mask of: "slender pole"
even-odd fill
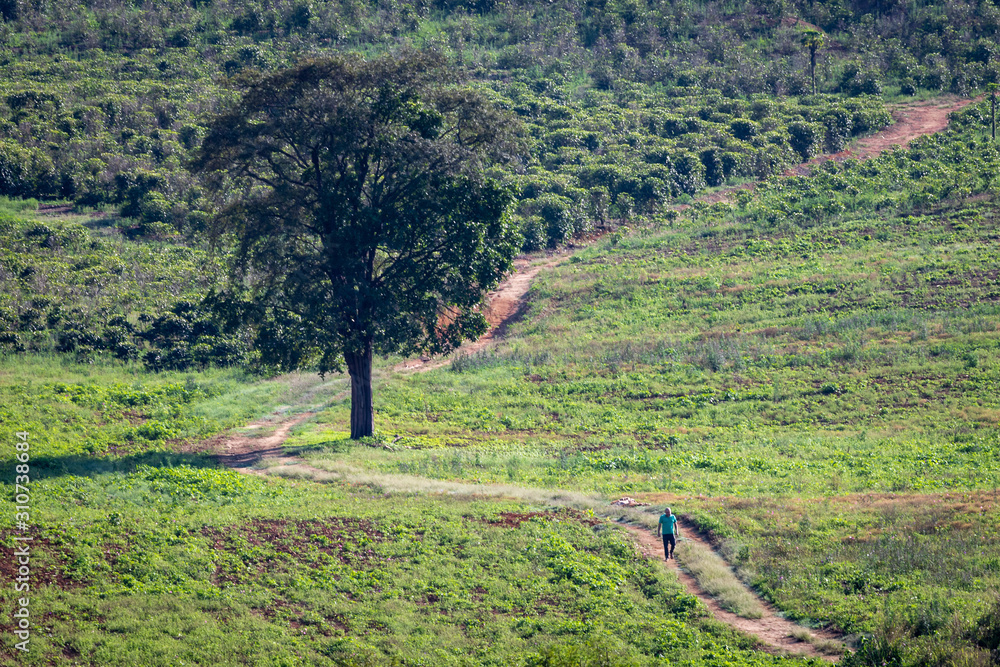
[[[816,54],[818,46],[817,44],[810,44],[811,67],[812,89],[813,95],[815,95],[817,91],[816,80],[816,75],[815,71],[816,67]]]

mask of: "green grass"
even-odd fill
[[[676,553],[682,564],[694,576],[702,590],[718,600],[723,608],[742,617],[754,619],[763,617],[764,611],[758,598],[735,577],[729,565],[713,550],[698,543],[682,540],[679,544]]]
[[[34,510],[41,518],[34,529],[32,609],[38,614],[29,655],[6,654],[2,664],[50,664],[52,660],[104,665],[249,664],[264,665],[333,664],[549,664],[559,656],[572,654],[585,661],[608,655],[603,665],[658,665],[663,654],[691,665],[717,665],[721,654],[741,665],[805,664],[753,652],[753,644],[705,620],[704,608],[661,569],[641,559],[621,531],[578,511],[528,507],[517,501],[453,499],[372,492],[368,487],[320,486],[247,477],[235,472],[184,466],[52,478],[34,488]],[[12,531],[6,528],[2,538],[9,547]],[[9,606],[13,592],[0,593]]]
[[[37,199],[23,199],[0,196],[0,216],[17,216],[36,211],[39,203]]]
[[[663,570],[641,558],[624,533],[590,510],[602,500],[530,491],[519,499],[510,488],[489,499],[470,494],[442,496],[380,486],[378,479],[352,479],[317,485],[297,479],[263,479],[216,467],[210,455],[177,453],[191,441],[275,409],[286,414],[342,392],[342,382],[322,383],[297,375],[263,383],[231,370],[194,373],[153,373],[119,362],[82,365],[65,357],[20,355],[0,362],[3,441],[16,442],[15,430],[29,432],[31,571],[31,651],[24,655],[14,649],[13,625],[4,621],[0,664],[193,665],[419,664],[470,665],[547,665],[594,661],[612,665],[655,665],[666,652],[689,665],[717,665],[722,654],[739,665],[806,664],[759,653],[751,641],[707,620],[705,609]],[[0,525],[0,541],[11,554],[17,535],[10,487]],[[18,594],[10,586],[0,593],[0,606],[13,610]],[[299,447],[309,450],[308,435],[299,433]]]
[[[672,224],[609,237],[535,279],[525,316],[496,347],[426,373],[396,374],[383,365],[376,377],[377,436],[355,443],[345,437],[349,408],[342,378],[316,387],[301,377],[262,382],[234,370],[155,374],[127,364],[82,364],[60,356],[9,356],[0,364],[1,436],[11,443],[18,429],[42,436],[32,454],[34,521],[38,543],[38,608],[53,612],[38,640],[37,664],[73,659],[92,664],[177,664],[224,664],[230,654],[268,664],[657,664],[665,651],[686,665],[781,663],[707,619],[673,579],[642,559],[608,518],[648,525],[653,514],[607,505],[622,493],[676,509],[685,527],[709,537],[717,550],[683,557],[705,586],[736,610],[742,581],[794,620],[843,631],[856,651],[847,665],[986,663],[997,615],[993,602],[1000,585],[997,489],[1000,485],[1000,297],[995,283],[1000,207],[984,175],[957,191],[963,168],[983,175],[996,157],[973,130],[958,132],[863,165],[819,168],[811,177],[768,183],[741,205],[697,205]],[[300,410],[311,403],[322,408],[285,443],[312,467],[281,466],[268,481],[213,468],[206,456],[179,453],[189,442],[273,410]],[[912,177],[914,199],[891,183],[925,167],[937,175]],[[13,543],[9,512],[2,537]]]
[[[531,289],[527,313],[498,346],[423,374],[381,377],[375,394],[379,436],[364,445],[345,441],[348,402],[334,403],[299,434],[309,464],[346,479],[392,480],[428,489],[495,484],[602,494],[609,499],[625,493],[669,504],[712,539],[743,580],[793,618],[842,630],[859,650],[853,664],[940,664],[949,660],[983,661],[991,642],[975,628],[991,627],[990,604],[999,589],[994,503],[1000,482],[1000,292],[995,288],[1000,211],[990,179],[998,154],[977,127],[982,105],[964,110],[950,133],[868,162],[817,168],[812,176],[767,182],[739,206],[698,204],[673,224],[609,238],[579,252],[566,264],[538,276]]]
[[[115,362],[77,363],[66,355],[8,355],[0,358],[0,438],[13,443],[15,431],[28,431],[38,440],[31,450],[34,465],[59,470],[68,465],[90,465],[102,459],[112,460],[124,457],[139,457],[155,452],[171,452],[190,443],[257,418],[291,398],[290,386],[316,384],[318,379],[294,375],[263,382],[237,369],[214,370],[198,373],[153,373],[138,365]],[[12,449],[0,454],[0,460],[11,462]]]
[[[1000,538],[996,492],[917,494],[862,494],[821,498],[781,499],[691,498],[687,505],[696,507],[695,517],[711,517],[707,531],[754,587],[793,619],[805,623],[830,624],[856,637],[871,637],[897,650],[904,664],[935,663],[966,653],[982,656],[983,644],[970,646],[969,638],[977,627],[988,627],[990,610],[1000,586]]]

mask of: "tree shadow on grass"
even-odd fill
[[[230,454],[216,454],[208,452],[192,453],[183,453],[161,450],[111,456],[77,455],[32,457],[27,463],[29,467],[28,475],[31,482],[66,476],[94,477],[110,473],[132,473],[140,466],[169,468],[185,465],[195,468],[250,468],[265,458],[283,456],[300,456],[307,452],[340,453],[346,452],[351,444],[349,440],[343,439],[292,447],[277,446],[270,448]],[[10,471],[9,481],[14,482],[15,466],[24,464],[12,458],[0,459],[0,470]]]
[[[110,473],[132,473],[141,465],[153,467],[174,467],[185,465],[197,468],[219,467],[221,464],[215,456],[205,453],[182,453],[163,451],[150,451],[123,456],[101,457],[83,455],[49,456],[32,457],[28,462],[29,467],[28,476],[33,483],[41,480],[65,476],[92,477]],[[7,470],[14,474],[16,465],[23,465],[19,461],[9,458],[0,462],[0,470]],[[9,481],[15,481],[10,476]]]

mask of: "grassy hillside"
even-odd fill
[[[673,2],[566,0],[551,2],[292,2],[0,2],[0,437],[5,497],[0,523],[4,581],[15,577],[15,536],[31,536],[31,653],[14,649],[18,592],[0,591],[2,664],[507,665],[792,665],[810,661],[777,656],[713,619],[673,576],[637,556],[622,531],[593,512],[623,493],[680,511],[683,530],[700,530],[753,589],[791,618],[841,631],[855,650],[846,665],[989,665],[1000,649],[1000,458],[999,165],[987,100],[957,113],[949,131],[866,161],[823,162],[801,177],[778,177],[784,169],[888,124],[888,102],[942,93],[975,94],[1000,81],[1000,12],[992,1],[939,3]],[[264,378],[246,334],[203,301],[224,278],[225,251],[210,253],[201,237],[213,206],[186,167],[213,111],[231,96],[232,77],[338,51],[374,53],[415,47],[442,50],[465,79],[521,119],[530,150],[512,173],[526,252],[599,231],[604,235],[534,281],[523,316],[497,345],[425,373],[403,374],[384,361],[376,385],[377,437],[351,443],[344,379]],[[286,478],[244,475],[219,467],[198,442],[271,413],[285,414],[322,406],[285,444],[314,467]],[[17,515],[16,473],[29,476],[28,528],[19,529]],[[822,30],[814,92],[805,32]],[[696,200],[706,189],[726,187],[719,204]],[[26,464],[14,445],[26,431],[32,447]],[[586,494],[585,510],[567,508],[572,494]],[[645,525],[654,515],[621,512]]]
[[[381,391],[380,421],[387,437],[400,433],[413,439],[414,450],[386,456],[388,465],[421,465],[435,447],[488,442],[498,452],[505,448],[536,479],[585,488],[600,480],[610,492],[656,489],[757,492],[994,487],[998,479],[995,461],[998,355],[996,263],[997,209],[991,181],[970,179],[969,173],[991,174],[998,156],[993,144],[978,138],[982,106],[968,109],[950,133],[865,162],[828,163],[811,176],[772,180],[741,199],[742,204],[695,205],[672,227],[604,240],[576,254],[564,266],[540,275],[530,293],[530,311],[500,347],[471,357],[457,357],[448,369],[407,377],[387,376]],[[929,174],[894,191],[890,184],[911,170]],[[343,423],[342,406],[331,410],[330,422]],[[525,459],[524,443],[533,443],[538,458]],[[673,482],[654,473],[674,469]]]
[[[707,620],[700,604],[657,568],[639,560],[618,532],[577,513],[534,511],[512,502],[387,497],[369,490],[270,482],[212,468],[141,466],[127,474],[104,471],[85,476],[65,476],[46,483],[33,502],[45,517],[34,529],[35,578],[42,586],[30,603],[39,615],[30,655],[6,654],[4,664],[203,665],[416,664],[465,665],[662,664],[664,654],[691,665],[806,665],[752,651],[752,643]]]
[[[601,241],[535,281],[528,313],[501,345],[426,374],[384,376],[377,405],[385,448],[353,447],[342,441],[347,405],[334,406],[288,445],[303,446],[312,465],[347,474],[358,470],[490,483],[503,482],[634,495],[686,508],[684,518],[712,536],[749,583],[793,616],[875,638],[859,656],[898,655],[903,664],[935,664],[960,654],[985,656],[988,639],[976,640],[998,588],[997,488],[1000,484],[1000,438],[997,431],[1000,334],[995,254],[1000,211],[991,178],[998,150],[982,136],[983,105],[962,112],[948,133],[866,162],[827,163],[810,176],[768,181],[735,204],[695,205],[671,227]]]
[[[28,475],[27,528],[17,526],[12,503],[0,522],[4,576],[14,581],[16,537],[30,537],[29,609],[32,614],[30,652],[15,650],[13,613],[21,596],[8,585],[0,594],[4,610],[2,664],[175,665],[179,664],[342,665],[425,664],[484,665],[659,664],[666,653],[688,665],[793,665],[807,662],[773,657],[755,650],[754,642],[708,619],[705,608],[662,570],[639,558],[622,533],[589,512],[531,507],[522,502],[385,494],[366,485],[318,485],[263,479],[216,467],[212,457],[190,452],[189,441],[255,417],[302,393],[303,378],[249,384],[236,372],[152,373],[122,365],[79,365],[65,358],[20,357],[5,360],[0,371],[0,438],[12,444],[27,432],[28,463],[15,462],[13,444],[5,453],[4,468]],[[341,381],[312,388],[312,401],[341,390]]]

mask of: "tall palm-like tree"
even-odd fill
[[[820,31],[813,29],[809,29],[804,32],[801,40],[803,45],[809,49],[810,53],[810,71],[812,82],[812,89],[814,96],[817,92],[816,77],[816,55],[818,50],[824,46],[824,36]]]

